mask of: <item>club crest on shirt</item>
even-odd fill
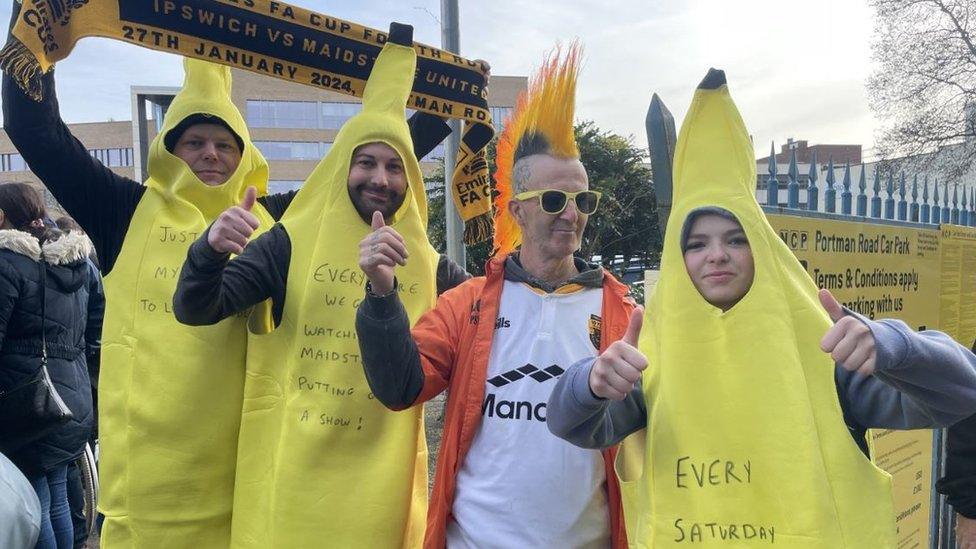
[[[602,336],[602,319],[600,316],[591,314],[588,323],[588,329],[590,340],[595,349],[599,350]]]

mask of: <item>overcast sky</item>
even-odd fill
[[[864,84],[870,73],[874,15],[866,0],[613,0],[461,0],[461,55],[489,60],[495,75],[527,75],[538,65],[545,51],[557,43],[579,38],[585,47],[585,60],[578,91],[577,117],[594,121],[599,127],[634,137],[636,145],[647,147],[643,121],[652,93],[659,93],[680,124],[694,89],[709,67],[725,69],[733,95],[762,155],[767,153],[771,139],[779,146],[788,136],[816,143],[859,143],[870,149],[877,124],[868,106]],[[58,88],[63,118],[70,123],[131,119],[130,85],[180,85],[183,76],[179,58],[115,41],[91,38],[80,42],[70,57],[58,65]],[[440,46],[439,0],[294,0],[290,3],[384,30],[392,20],[413,24],[417,41]],[[12,0],[0,0],[0,13],[9,20]]]

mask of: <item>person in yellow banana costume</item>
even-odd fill
[[[105,277],[106,306],[99,387],[101,511],[105,516],[100,545],[106,548],[227,547],[229,543],[237,437],[244,384],[245,318],[236,318],[205,329],[192,329],[175,322],[170,305],[179,266],[191,242],[224,209],[239,202],[249,186],[264,196],[268,177],[268,164],[250,140],[244,120],[230,99],[231,79],[229,68],[187,59],[185,84],[168,109],[161,131],[149,148],[148,179],[144,185],[117,175],[90,156],[81,143],[74,139],[58,115],[52,72],[42,78],[46,98],[40,103],[30,100],[5,74],[3,90],[6,129],[34,172],[94,240]],[[258,232],[272,226],[272,217],[261,203],[254,208]]]
[[[239,446],[232,543],[234,547],[417,547],[422,543],[427,503],[427,455],[421,407],[397,413],[387,410],[370,392],[361,364],[354,322],[366,279],[358,267],[359,241],[380,225],[392,226],[403,238],[396,243],[410,254],[410,264],[398,271],[398,288],[410,318],[415,320],[435,303],[437,278],[467,277],[458,267],[441,262],[426,238],[427,206],[423,179],[403,114],[415,74],[416,54],[411,46],[412,28],[393,23],[389,40],[375,62],[363,98],[363,110],[342,127],[327,156],[319,163],[278,225],[252,241],[245,208],[231,208],[191,246],[174,300],[176,317],[187,323],[209,324],[271,297],[276,328],[268,334],[252,334],[248,343],[247,377]],[[230,260],[228,254],[242,248],[242,255]]]
[[[667,230],[660,279],[649,302],[637,347],[647,358],[646,370],[640,362],[601,357],[568,370],[553,392],[548,407],[548,426],[555,434],[583,447],[605,447],[646,428],[646,436],[627,439],[643,457],[643,470],[622,480],[629,543],[635,547],[670,547],[691,544],[707,547],[779,545],[794,548],[862,548],[895,547],[895,528],[889,476],[873,465],[862,451],[865,428],[882,427],[904,429],[944,426],[967,416],[976,406],[976,356],[940,332],[915,333],[899,320],[870,321],[843,309],[827,291],[818,291],[807,273],[771,228],[753,194],[755,164],[749,135],[730,96],[723,72],[712,70],[698,87],[676,146],[674,204]]]
[[[229,68],[187,59],[185,85],[172,102],[159,135],[150,146],[147,189],[133,216],[119,257],[105,283],[107,305],[102,346],[102,371],[100,379],[101,510],[106,516],[101,539],[102,547],[226,547],[229,542],[237,431],[242,398],[246,319],[238,318],[204,329],[191,330],[175,322],[169,307],[177,269],[190,241],[229,205],[239,202],[247,187],[256,187],[261,195],[266,194],[268,164],[251,142],[245,122],[230,98],[231,81]],[[258,230],[270,228],[273,219],[260,204],[255,209]],[[161,267],[171,275],[158,276]]]

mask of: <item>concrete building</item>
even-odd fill
[[[267,159],[270,166],[269,193],[298,189],[330,147],[343,123],[362,108],[358,98],[233,69],[233,100],[244,116],[255,144]],[[133,86],[131,92],[132,121],[69,124],[70,131],[88,148],[89,152],[118,174],[137,181],[145,180],[145,160],[149,145],[157,132],[165,110],[179,88]],[[28,182],[43,191],[53,215],[63,211],[36,176],[30,172],[5,133],[0,130],[0,182]],[[515,104],[518,93],[527,88],[527,78],[518,76],[491,76],[489,105],[497,132]],[[421,161],[425,172],[431,172],[445,153],[442,144]]]
[[[816,160],[816,180],[819,191],[818,211],[826,211],[824,192],[827,186],[828,168],[832,159],[834,168],[834,178],[837,200],[837,211],[840,211],[840,200],[845,169],[848,162],[851,166],[851,191],[855,196],[863,158],[862,153],[863,149],[861,144],[821,144],[811,145],[805,140],[795,140],[791,138],[780,149],[780,153],[756,159],[756,197],[761,204],[767,204],[768,183],[771,177],[770,170],[770,158],[774,159],[776,166],[778,187],[778,202],[780,206],[786,207],[788,203],[789,168],[791,156],[795,150],[797,162],[797,182],[799,186],[799,204],[801,209],[807,209],[808,197],[807,191],[810,181],[811,163]],[[868,182],[869,188],[873,181],[872,177]]]
[[[70,124],[71,131],[88,149],[90,154],[117,173],[126,177],[134,178],[134,164],[132,123],[129,121],[113,122]],[[61,215],[63,211],[51,195],[43,186],[35,175],[29,171],[24,160],[14,147],[4,131],[0,130],[0,184],[12,182],[24,182],[35,186],[44,196],[52,216]]]
[[[837,164],[843,164],[848,162],[859,165],[862,161],[862,144],[823,144],[809,145],[808,140],[796,140],[789,138],[786,144],[781,145],[781,151],[775,154],[776,163],[786,165],[790,160],[791,154],[795,150],[798,163],[809,164],[814,155],[820,161],[826,162],[830,158]],[[768,164],[770,156],[757,159],[757,163]]]

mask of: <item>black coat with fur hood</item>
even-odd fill
[[[28,476],[45,472],[79,457],[92,430],[94,421],[91,389],[85,356],[90,292],[95,291],[97,281],[92,280],[87,260],[92,245],[87,237],[79,233],[67,233],[60,238],[41,247],[31,234],[13,230],[0,230],[0,362],[0,389],[13,388],[30,378],[38,368],[41,351],[41,264],[46,268],[46,307],[44,323],[48,353],[48,368],[51,379],[75,417],[54,432],[20,450],[9,458]]]

